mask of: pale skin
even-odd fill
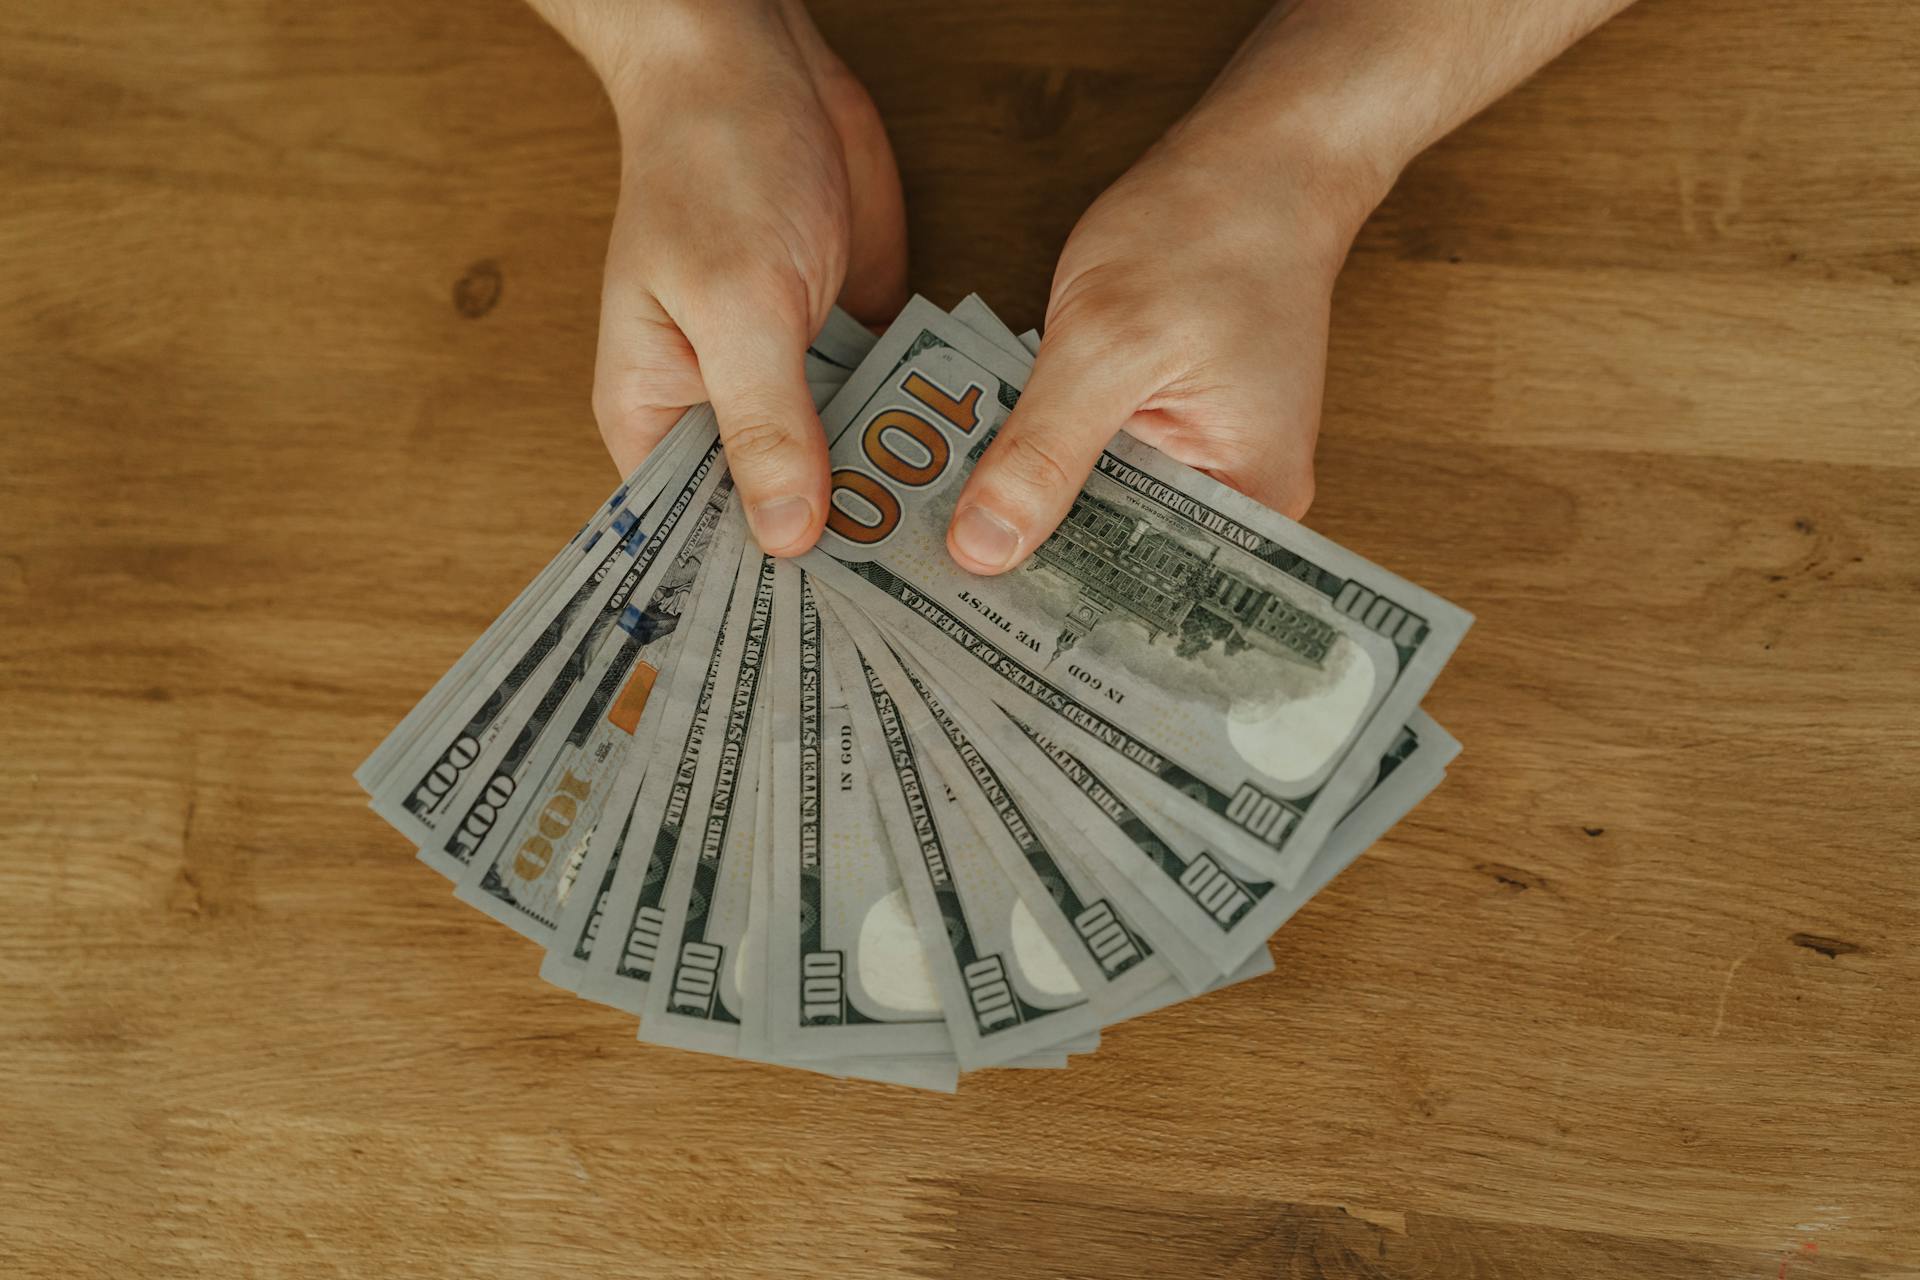
[[[1300,0],[1275,7],[1189,113],[1086,211],[1064,245],[1053,280],[1039,353],[1023,396],[960,493],[947,544],[957,563],[978,574],[1001,573],[1022,563],[1063,517],[1104,446],[1122,430],[1289,516],[1303,517],[1312,499],[1330,304],[1336,277],[1358,228],[1413,158],[1632,0]],[[623,183],[606,262],[593,404],[604,440],[623,474],[640,462],[688,405],[711,400],[749,523],[767,553],[794,556],[815,544],[827,516],[827,444],[804,379],[802,352],[836,300],[859,319],[884,324],[906,299],[906,242],[899,178],[880,118],[865,90],[819,36],[800,0],[530,0],[601,75],[621,124]]]

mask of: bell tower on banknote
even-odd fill
[[[1255,581],[1217,563],[1217,548],[1200,551],[1141,515],[1084,491],[1053,535],[1037,546],[1029,569],[1055,572],[1078,588],[1054,643],[1053,659],[1072,649],[1111,613],[1119,611],[1144,626],[1150,643],[1163,635],[1178,636],[1174,651],[1181,658],[1192,658],[1219,643],[1229,656],[1253,645],[1319,668],[1336,638],[1333,625]]]

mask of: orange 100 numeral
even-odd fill
[[[926,378],[917,370],[907,376],[902,385],[907,393],[958,429],[963,434],[970,434],[979,422],[978,406],[983,390],[979,385],[970,385],[962,395],[956,398]]]
[[[843,539],[867,546],[882,541],[896,529],[901,513],[900,499],[888,482],[911,488],[924,487],[940,477],[951,458],[951,448],[943,432],[921,415],[907,408],[888,408],[875,416],[860,435],[863,458],[880,473],[878,477],[860,468],[846,467],[833,472],[827,527]],[[971,385],[957,398],[915,370],[900,385],[907,394],[965,435],[971,434],[979,422],[980,385]]]
[[[569,768],[539,816],[536,833],[530,835],[517,852],[514,862],[515,873],[524,881],[531,882],[543,874],[550,864],[554,854],[554,842],[568,834],[578,813],[578,805],[591,795],[591,782],[578,778]]]

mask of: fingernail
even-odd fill
[[[1010,566],[1019,550],[1021,536],[1014,526],[980,505],[969,505],[957,513],[952,525],[952,538],[957,548],[975,562],[996,572]]]
[[[749,520],[756,539],[763,550],[770,554],[776,554],[797,542],[808,530],[812,522],[812,506],[805,497],[787,496],[767,500],[749,508]]]

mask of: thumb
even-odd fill
[[[727,455],[729,469],[756,541],[767,554],[792,557],[813,546],[824,523],[828,494],[828,454],[824,436],[805,377],[804,353],[808,340],[800,325],[784,325],[761,316],[749,318],[735,315],[730,323],[689,333]]]
[[[1154,369],[1139,359],[1116,358],[1112,344],[1076,337],[1072,331],[1056,326],[1044,338],[1026,389],[971,474],[958,499],[948,535],[948,550],[963,568],[978,574],[998,574],[1019,565],[1057,526],[1075,499],[1103,448],[1156,388]]]

